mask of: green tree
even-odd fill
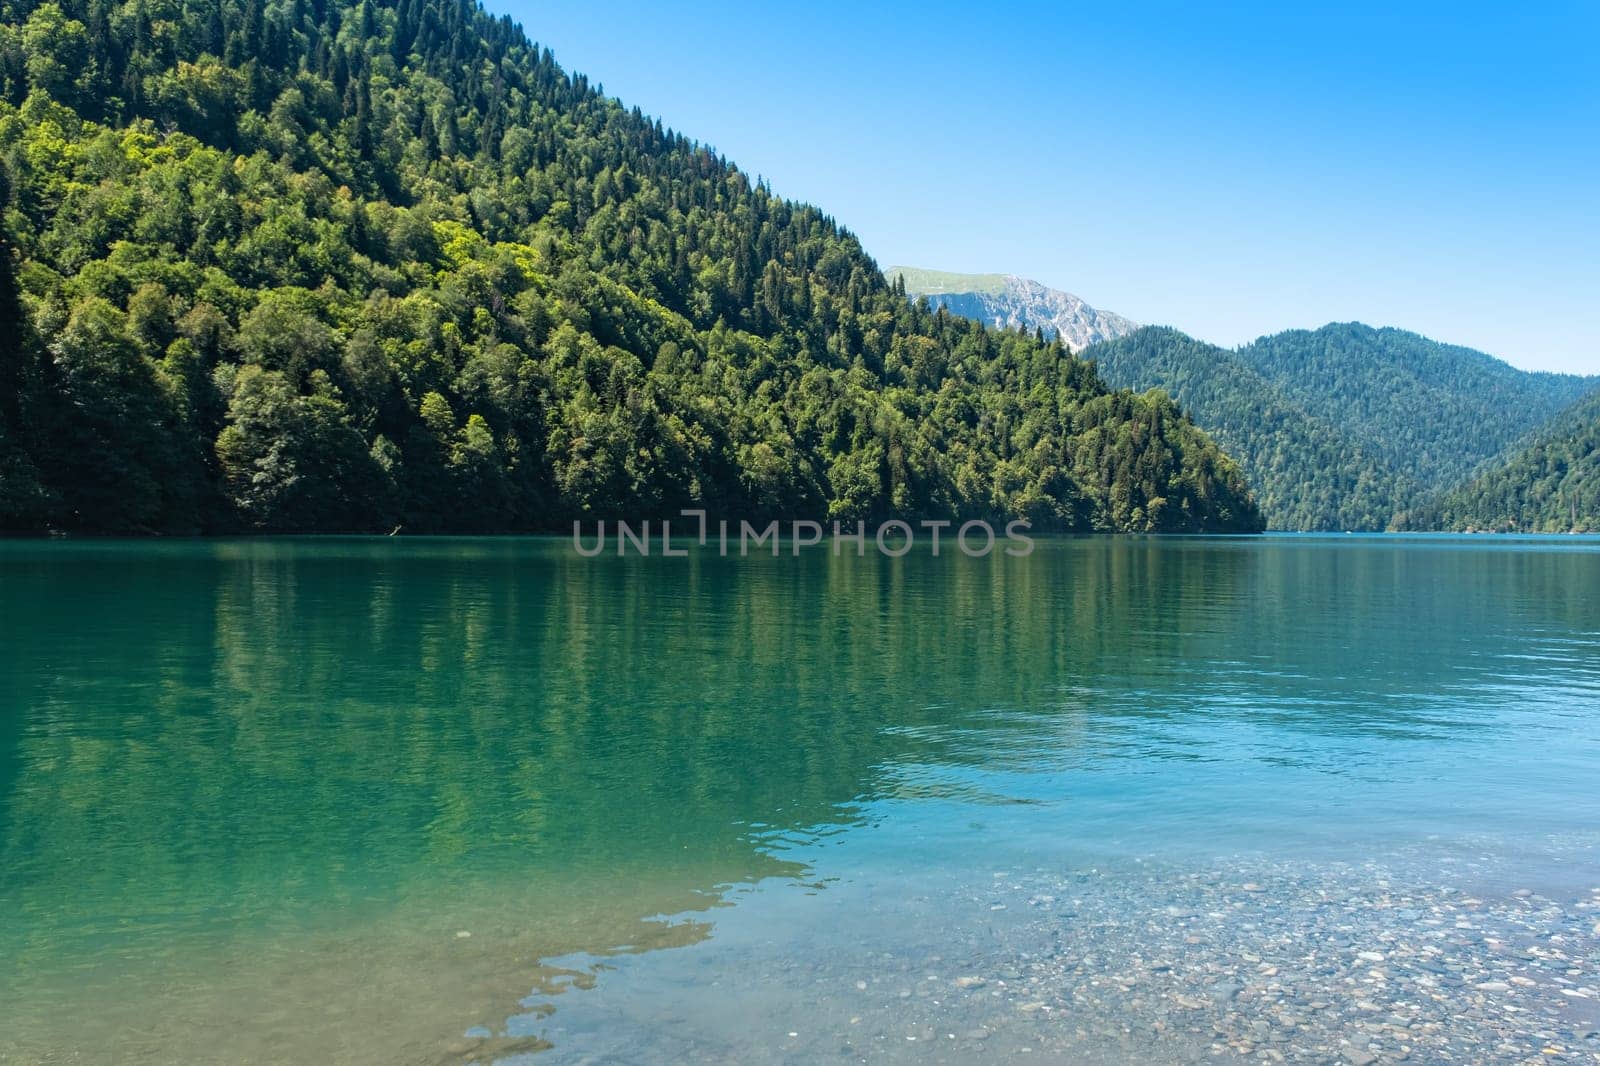
[[[88,83],[87,75],[91,73],[89,36],[83,22],[67,17],[58,3],[44,3],[31,13],[22,27],[21,38],[29,83],[33,88],[51,95],[64,103],[75,106],[79,101],[79,93]]]
[[[226,424],[215,445],[231,503],[246,525],[259,529],[294,529],[320,531],[374,529],[387,520],[380,494],[383,481],[372,454],[348,423],[343,407],[322,374],[313,395],[299,395],[281,372],[250,365],[240,368],[231,384]]]

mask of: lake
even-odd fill
[[[0,1060],[160,1062],[972,1061],[980,1057],[1083,1063],[1214,1061],[1600,1062],[1600,539],[1270,536],[1043,539],[1030,556],[875,555],[579,557],[568,538],[0,542]]]

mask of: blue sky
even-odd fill
[[[1355,319],[1478,347],[1524,367],[1600,373],[1600,3],[1401,5],[1198,4],[988,5],[850,3],[661,5],[635,0],[487,0],[491,11],[510,13],[565,66],[769,180],[778,193],[818,204],[858,234],[877,261],[961,271],[1021,273],[1143,322],[1171,325],[1228,346],[1283,329]]]

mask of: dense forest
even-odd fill
[[[1335,323],[1316,330],[1293,330],[1262,338],[1240,349],[1238,355],[1310,414],[1341,427],[1396,472],[1434,490],[1448,488],[1600,386],[1600,380],[1572,375],[1524,372],[1486,353],[1393,328],[1376,329],[1359,323]]]
[[[1600,379],[1522,371],[1479,351],[1439,343],[1413,333],[1349,323],[1266,336],[1234,352],[1206,344],[1169,328],[1148,328],[1086,350],[1112,386],[1164,389],[1241,464],[1258,494],[1270,528],[1289,530],[1382,530],[1388,528],[1424,528],[1443,519],[1438,499],[1496,456],[1508,455],[1600,383]]]
[[[564,71],[517,26],[464,0],[121,0],[0,0],[0,360],[0,527],[110,531],[559,529],[580,517],[672,515],[690,504],[758,517],[1020,516],[1057,530],[1255,530],[1262,520],[1238,468],[1165,397],[1108,391],[1090,364],[1036,333],[994,330],[908,301],[844,230],[815,208],[782,199],[722,158]]]
[[[1382,530],[1396,513],[1413,504],[1423,491],[1413,480],[1394,471],[1336,424],[1311,413],[1233,352],[1194,339],[1172,328],[1148,327],[1088,349],[1105,379],[1114,384],[1161,388],[1171,394],[1244,468],[1273,530]]]
[[[1561,415],[1522,448],[1511,451],[1508,457],[1488,465],[1469,481],[1424,506],[1406,522],[1410,528],[1515,532],[1600,532],[1600,394],[1592,395]]]

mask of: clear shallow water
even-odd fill
[[[1288,1057],[1432,1052],[1429,995],[1465,1062],[1600,1055],[1591,1032],[1600,842],[1600,542],[1587,538],[1258,537],[1044,541],[1030,558],[795,558],[579,559],[565,540],[270,540],[227,542],[0,542],[0,1054],[17,1060],[450,1062],[493,1058],[807,1060],[1029,1053],[1069,1061],[1157,1061],[1274,1050]],[[1250,1022],[1315,1002],[1340,1033],[1409,1010],[1410,1025],[1341,1046],[1306,1022],[1277,1044]],[[1560,953],[1522,958],[1509,1015],[1495,1014],[1501,947]],[[1458,987],[1422,995],[1404,959],[1452,963]],[[1361,950],[1387,955],[1384,991],[1350,959]],[[1244,992],[1194,1008],[1219,982]],[[1516,1040],[1556,1042],[1556,1057]]]

